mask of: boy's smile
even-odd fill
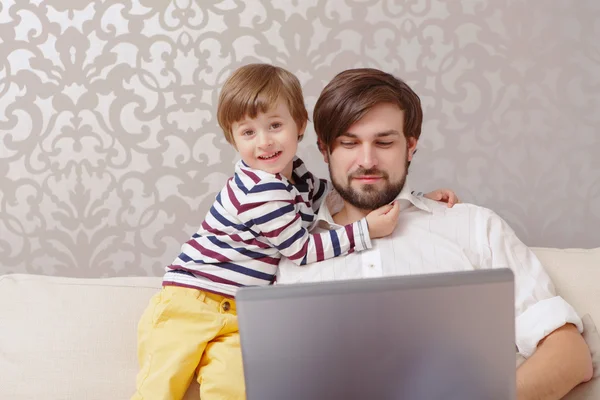
[[[282,153],[281,151],[278,151],[273,153],[259,156],[258,158],[266,162],[269,162],[277,160],[278,158]]]

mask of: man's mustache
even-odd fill
[[[348,175],[349,180],[350,179],[354,179],[358,177],[366,177],[364,176],[372,177],[376,177],[386,179],[388,179],[388,175],[385,171],[381,171],[376,168],[372,168],[368,169],[361,168],[357,170]]]

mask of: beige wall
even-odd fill
[[[219,87],[232,70],[245,63],[260,61],[282,65],[297,74],[304,86],[309,113],[325,83],[344,68],[373,65],[406,79],[422,97],[426,119],[419,152],[410,172],[412,186],[422,191],[442,186],[453,187],[464,200],[492,208],[505,217],[527,244],[566,247],[600,247],[600,2],[557,0],[488,1],[290,0],[165,1],[135,0],[97,1],[37,0],[2,1],[0,14],[0,272],[24,272],[76,276],[158,275],[201,221],[219,188],[231,173],[236,154],[221,137],[214,113]],[[301,145],[301,154],[314,171],[323,176],[327,170],[316,152],[313,128]]]

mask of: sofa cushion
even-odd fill
[[[141,277],[130,278],[82,279],[24,275],[0,275],[0,374],[2,382],[0,386],[0,399],[85,399],[112,400],[129,399],[135,390],[135,379],[138,369],[136,355],[137,325],[139,318],[151,297],[161,287],[161,278]],[[198,399],[197,386],[189,391],[196,394],[188,397]]]
[[[545,267],[556,287],[558,294],[573,306],[580,315],[590,314],[592,320],[599,324],[600,318],[600,248],[592,249],[563,249],[541,248],[531,248]]]

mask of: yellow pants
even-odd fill
[[[195,374],[200,384],[200,399],[205,400],[245,399],[245,390],[236,310],[234,301],[225,297],[194,289],[172,286],[166,286],[152,298],[139,323],[138,330],[138,357],[141,368],[136,380],[137,391],[132,399],[159,400],[167,400],[182,399]]]

